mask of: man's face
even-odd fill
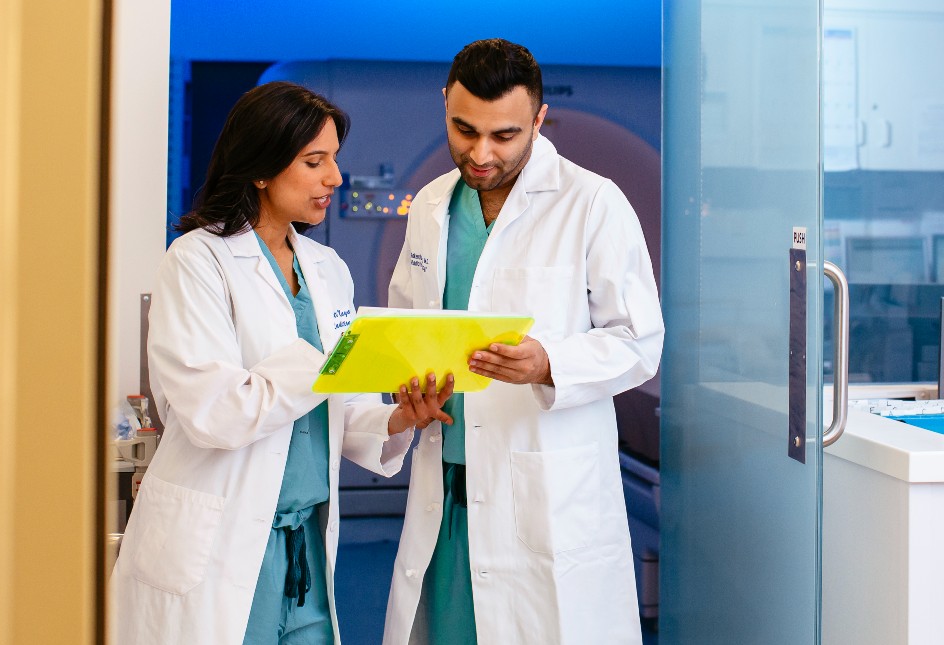
[[[548,106],[542,105],[536,116],[533,102],[524,86],[517,86],[510,92],[495,101],[487,101],[474,96],[458,81],[443,92],[446,100],[446,125],[449,148],[453,159],[467,185],[479,191],[489,191],[512,184],[530,157],[533,142],[537,137]]]

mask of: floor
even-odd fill
[[[397,543],[389,541],[349,544],[342,544],[339,549],[336,579],[336,601],[342,641],[345,645],[379,645],[382,639],[384,618]]]
[[[380,645],[382,638],[384,618],[389,587],[397,545],[396,537],[383,534],[391,532],[384,528],[366,531],[359,527],[355,532],[362,541],[344,543],[340,544],[337,567],[336,590],[338,615],[343,643],[347,645]],[[657,645],[658,637],[654,631],[644,629],[643,638],[644,645]],[[372,541],[363,541],[372,537],[378,538]]]

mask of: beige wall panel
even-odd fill
[[[95,452],[97,435],[104,430],[96,428],[98,351],[99,111],[101,95],[102,0],[3,0],[0,33],[3,37],[3,104],[0,121],[3,133],[3,250],[2,388],[4,421],[0,465],[5,466],[0,497],[4,531],[0,546],[4,578],[1,596],[6,614],[0,638],[4,643],[80,644],[93,642],[95,632],[96,502]]]
[[[16,331],[16,317],[14,308],[9,305],[15,296],[17,260],[15,240],[17,236],[16,197],[19,178],[16,154],[18,147],[18,93],[13,90],[19,85],[20,48],[19,29],[19,4],[4,0],[0,5],[0,89],[0,157],[0,286],[0,643],[9,643],[12,639],[11,621],[13,613],[12,600],[13,524],[6,519],[12,517],[15,446],[13,430],[16,411],[15,398],[15,367],[14,355]]]

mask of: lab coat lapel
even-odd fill
[[[560,182],[558,156],[556,149],[550,141],[539,134],[533,145],[531,156],[517,180],[504,204],[489,236],[490,239],[497,236],[529,209],[531,202],[531,193],[559,189]]]
[[[533,147],[531,157],[521,172],[506,200],[489,234],[476,267],[474,282],[479,283],[482,276],[491,274],[494,256],[502,247],[501,241],[504,231],[531,208],[532,193],[559,189],[560,182],[558,157],[556,148],[540,134]],[[474,294],[469,301],[469,310],[476,310],[482,305]]]
[[[331,296],[331,288],[320,269],[325,257],[321,249],[297,243],[297,235],[293,228],[289,237],[295,252],[312,300],[320,338],[325,353],[331,352],[340,334],[334,327],[333,312],[334,300]]]
[[[249,230],[224,238],[234,257],[243,262],[253,262],[253,271],[271,288],[275,290],[287,311],[291,312],[291,305],[286,296],[283,288],[262,250],[261,243],[257,238],[253,230]]]
[[[448,234],[448,209],[456,184],[461,176],[459,170],[455,169],[438,180],[441,184],[436,191],[430,191],[430,195],[427,203],[433,224],[428,230],[429,237],[423,239],[422,244],[425,251],[430,252],[435,248],[436,258],[435,268],[440,302],[442,299],[445,285],[446,271],[446,257]]]
[[[493,239],[499,236],[503,230],[509,226],[527,210],[531,201],[527,191],[523,185],[523,177],[519,177],[519,179],[513,187],[501,209],[498,217],[495,222],[489,235],[489,239]]]
[[[489,236],[489,239],[497,237],[517,219],[531,206],[531,193],[542,192],[548,190],[558,190],[560,186],[560,168],[556,149],[553,144],[539,134],[531,150],[531,156],[508,195]]]

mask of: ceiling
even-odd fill
[[[266,61],[348,59],[424,61],[449,61],[464,44],[480,38],[501,37],[526,45],[541,64],[659,66],[661,62],[661,0],[585,0],[579,3],[556,0],[536,1],[482,0],[475,2],[439,2],[415,0],[339,0],[331,4],[305,0],[164,0],[171,2],[171,57],[177,59],[224,61]]]

